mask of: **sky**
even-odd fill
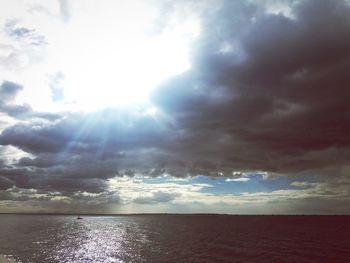
[[[350,2],[346,0],[202,0],[139,0],[135,1],[109,0],[6,0],[0,2],[0,212],[72,213],[188,213],[269,214],[350,214]]]

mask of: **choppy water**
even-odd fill
[[[50,262],[243,262],[251,263],[260,262],[295,262],[299,263],[322,262],[350,262],[350,216],[262,216],[164,215],[123,216],[109,217],[85,217],[81,221],[72,216],[6,215],[0,215],[0,254],[8,255],[20,262],[37,262],[41,263]]]

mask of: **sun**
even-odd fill
[[[180,73],[189,69],[190,65],[187,58],[187,52],[185,44],[180,40],[175,39],[171,36],[160,36],[155,38],[144,37],[137,40],[133,39],[124,39],[123,43],[114,43],[114,41],[102,40],[95,46],[87,46],[79,52],[75,52],[76,58],[72,59],[72,65],[66,67],[66,83],[67,87],[66,94],[67,98],[77,103],[79,107],[85,108],[92,108],[117,105],[123,105],[141,102],[147,99],[150,92],[165,79],[170,76]]]
[[[193,18],[173,24],[156,32],[155,27],[155,21],[159,16],[159,9],[148,2],[136,1],[108,1],[109,5],[101,5],[97,11],[91,6],[73,15],[69,27],[61,31],[50,48],[51,60],[51,69],[57,68],[64,76],[61,84],[64,95],[64,103],[80,110],[93,110],[104,107],[119,106],[141,103],[147,101],[150,92],[166,79],[174,75],[182,73],[190,68],[189,55],[190,42],[198,35],[199,25],[197,20]]]

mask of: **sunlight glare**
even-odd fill
[[[189,57],[189,43],[192,39],[188,31],[192,31],[193,35],[198,34],[198,24],[192,23],[192,28],[188,26],[183,27],[183,23],[172,29],[166,29],[157,34],[149,32],[152,27],[155,18],[159,15],[154,7],[141,2],[132,2],[131,6],[126,5],[121,11],[120,6],[116,6],[117,13],[106,10],[98,10],[101,12],[82,12],[71,22],[73,26],[66,34],[65,38],[60,39],[56,52],[55,63],[63,68],[64,80],[64,92],[65,102],[83,110],[92,110],[103,107],[128,105],[147,101],[150,92],[165,79],[190,69]],[[139,10],[135,14],[134,10]]]

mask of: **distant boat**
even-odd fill
[[[84,219],[82,217],[78,216],[77,219],[79,220]]]

